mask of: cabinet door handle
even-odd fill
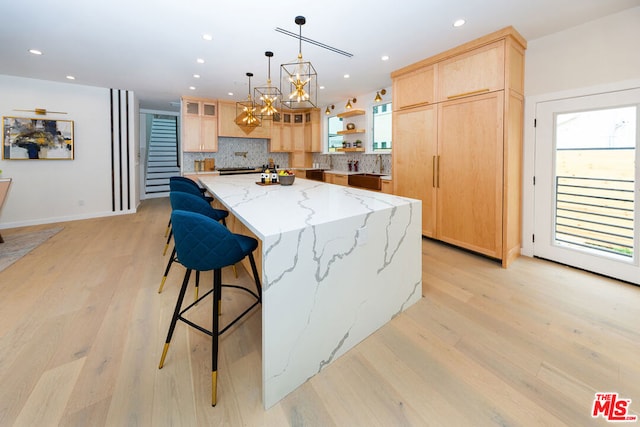
[[[440,188],[440,155],[438,155],[437,158],[437,188]]]
[[[428,101],[424,101],[426,102],[423,102],[407,105],[402,106],[398,109],[402,110],[414,108],[416,107],[429,105],[431,103]]]
[[[489,92],[490,90],[489,88],[485,88],[483,89],[477,90],[458,94],[449,96],[448,95],[447,99],[453,99],[466,96],[474,95],[482,93]]]
[[[436,188],[436,155],[432,156],[432,187],[435,188]]]

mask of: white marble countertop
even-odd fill
[[[256,184],[256,175],[231,175],[225,176],[199,175],[200,182],[237,217],[241,218],[246,225],[261,239],[281,233],[301,229],[309,226],[318,225],[372,212],[409,204],[412,199],[357,188],[335,185],[296,177],[294,184],[290,186],[276,185],[263,186]]]
[[[261,240],[259,253],[262,279],[262,387],[263,404],[266,410],[421,298],[422,273],[421,201],[377,192],[297,178],[292,186],[273,185],[263,186],[254,183],[259,177],[255,175],[198,175],[198,179],[225,207]]]

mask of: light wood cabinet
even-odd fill
[[[310,133],[309,137],[310,141],[310,152],[323,152],[323,147],[321,133],[321,120],[322,116],[319,109],[314,109],[309,112],[309,120],[304,124],[310,127]]]
[[[218,135],[222,137],[258,138],[263,138],[267,139],[271,138],[271,134],[272,120],[261,120],[261,126],[250,127],[248,126],[241,126],[236,123],[237,114],[236,106],[236,102],[219,100],[218,102],[219,108],[218,131]]]
[[[438,101],[445,101],[504,89],[505,63],[505,40],[500,40],[490,44],[456,56],[437,64],[438,70]]]
[[[393,194],[393,184],[392,180],[385,179],[381,179],[381,191],[386,194]]]
[[[275,116],[272,123],[270,143],[270,152],[291,152],[293,149],[291,134],[291,128],[289,124],[291,121],[291,114],[283,112]]]
[[[311,109],[313,110],[298,111],[284,110],[273,122],[271,132],[270,151],[275,152],[287,152],[292,153],[290,156],[290,167],[310,167],[312,163],[312,157],[311,152],[322,152],[321,129],[321,118],[319,109]]]
[[[218,150],[217,116],[218,110],[218,106],[217,101],[203,99],[182,97],[182,109],[181,113],[182,117],[182,148],[184,152],[214,152]]]
[[[398,110],[425,105],[435,102],[435,66],[427,66],[403,74],[393,79],[392,89],[393,97],[393,106],[394,110]]]
[[[394,146],[392,155],[393,167],[393,178],[394,194],[422,200],[422,234],[428,237],[435,237],[436,205],[436,190],[437,130],[437,106],[434,105],[405,110],[393,114],[393,122],[392,127]]]
[[[502,258],[503,148],[503,93],[501,91],[438,104],[438,148],[436,238],[496,258]]]
[[[393,131],[394,138],[393,163],[393,185],[396,194],[417,198],[423,201],[423,234],[501,260],[504,268],[519,255],[521,243],[521,215],[524,51],[527,43],[511,26],[392,73],[394,94]],[[435,99],[434,104],[410,104],[417,99],[406,94],[403,103],[396,105],[396,87],[407,89],[411,82],[419,81],[418,74],[421,69],[434,75]]]
[[[347,186],[348,186],[348,175],[344,174],[328,173],[323,174],[325,178],[325,182],[338,185]]]

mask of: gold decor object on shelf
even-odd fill
[[[257,108],[251,93],[251,78],[254,74],[249,72],[245,74],[248,77],[249,85],[247,100],[236,103],[236,117],[235,121],[237,125],[247,127],[257,127],[262,125],[262,123],[258,113],[256,112]]]
[[[306,22],[306,18],[302,16],[297,16],[294,21],[299,27],[299,53],[295,62],[281,64],[280,73],[280,90],[283,95],[283,99],[282,104],[290,109],[302,109],[315,108],[317,105],[317,73],[311,62],[305,61],[304,62],[301,49],[302,37],[302,27]]]
[[[265,55],[268,59],[268,77],[266,86],[260,87],[256,87],[254,90],[254,96],[257,106],[260,110],[259,115],[261,119],[272,119],[278,112],[279,105],[282,95],[280,89],[271,85],[270,63],[274,53],[266,50]]]

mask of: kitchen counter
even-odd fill
[[[262,390],[264,408],[270,407],[369,335],[416,302],[421,296],[422,273],[421,260],[421,201],[353,188],[333,185],[297,177],[292,186],[260,186],[255,184],[256,177],[248,175],[216,176],[203,175],[198,179],[229,211],[261,240],[261,266],[263,292],[262,315]]]

